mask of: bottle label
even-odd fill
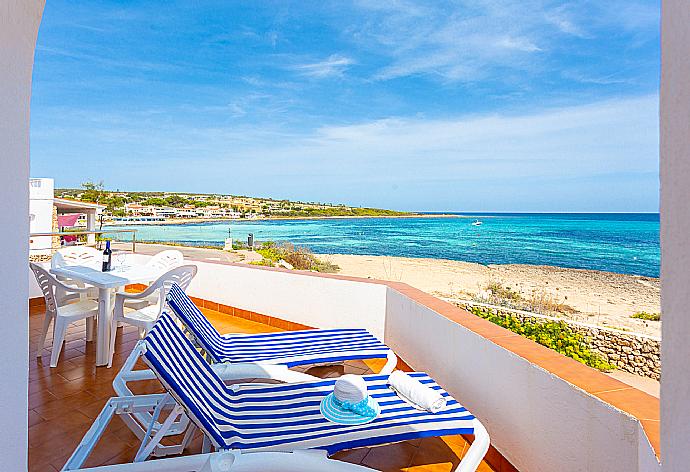
[[[109,262],[109,258],[108,255],[104,254],[103,257],[103,261],[104,263],[108,263]]]

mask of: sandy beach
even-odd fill
[[[547,298],[567,308],[560,316],[588,323],[659,336],[661,328],[660,322],[629,318],[636,312],[660,313],[660,279],[589,270],[570,269],[548,266],[522,265],[486,265],[450,260],[332,254],[321,257],[338,265],[341,269],[339,274],[404,282],[439,297],[450,300],[472,299],[485,291],[490,284],[497,284],[518,293],[525,301],[534,297]]]

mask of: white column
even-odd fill
[[[687,471],[690,466],[690,3],[686,0],[663,0],[662,13],[662,74],[660,104],[661,241],[662,245],[662,311],[663,315],[662,342],[661,424],[661,452],[663,471]]]
[[[28,283],[29,185],[29,114],[33,60],[37,33],[45,0],[0,0],[0,229],[2,236],[0,247],[0,321],[3,335],[0,344],[0,461],[2,470],[27,471],[27,445],[28,329]]]
[[[87,231],[94,231],[96,228],[96,215],[95,211],[90,211],[86,214],[87,218]],[[89,234],[87,237],[87,245],[95,245],[96,239],[95,234]]]

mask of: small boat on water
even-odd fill
[[[473,226],[481,226],[482,224],[483,223],[479,220],[476,220],[472,223],[470,224]]]

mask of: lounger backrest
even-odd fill
[[[196,340],[207,353],[212,356],[215,362],[219,361],[219,353],[223,346],[222,337],[189,297],[177,284],[173,284],[168,292],[166,299],[168,305],[186,326],[196,339]]]
[[[144,338],[145,346],[144,359],[166,388],[175,398],[200,428],[215,440],[217,445],[223,445],[223,440],[214,418],[213,410],[228,404],[229,393],[224,383],[212,369],[178,327],[170,314],[164,313]]]

